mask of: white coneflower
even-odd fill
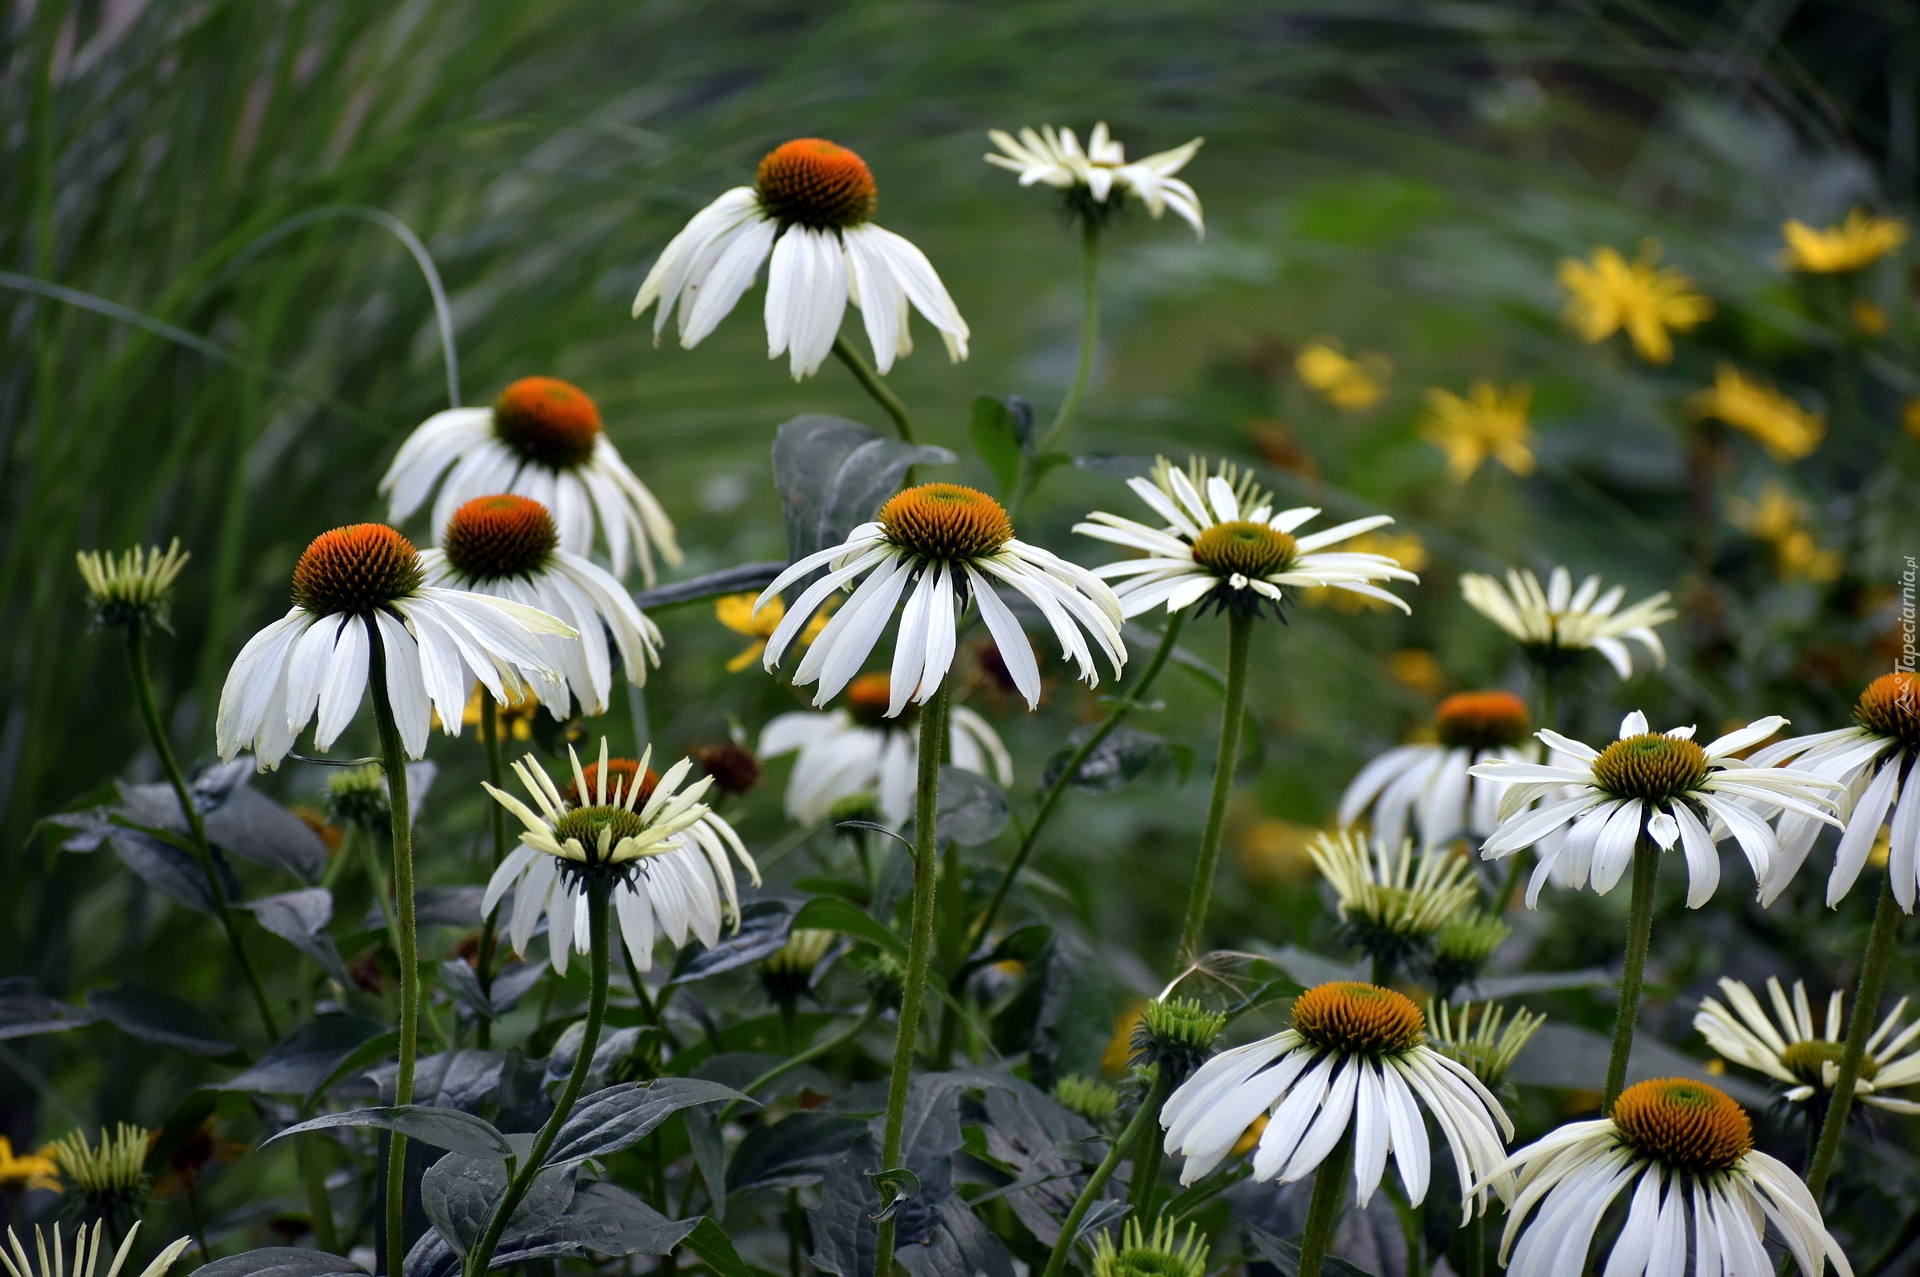
[[[56,1223],[51,1226],[51,1246],[38,1225],[34,1229],[34,1250],[29,1253],[15,1228],[7,1228],[7,1246],[0,1248],[0,1265],[4,1265],[7,1277],[96,1277],[99,1260],[104,1248],[106,1220],[99,1220],[90,1225],[82,1224],[76,1231],[70,1260],[63,1247],[60,1224]],[[170,1243],[140,1272],[139,1277],[162,1277],[192,1242],[189,1235]],[[117,1249],[103,1277],[118,1277],[136,1239],[140,1225],[136,1220]]]
[[[1863,868],[1882,828],[1890,825],[1887,864],[1891,889],[1901,908],[1912,913],[1920,890],[1920,785],[1913,784],[1910,773],[1920,754],[1920,678],[1910,672],[1894,672],[1878,678],[1864,690],[1854,710],[1857,726],[1791,739],[1756,752],[1751,762],[1757,766],[1793,765],[1846,787],[1837,805],[1845,825],[1827,890],[1827,904],[1834,905],[1847,894]],[[1805,860],[1822,823],[1791,812],[1778,822],[1783,874],[1789,875]]]
[[[191,555],[181,550],[177,536],[164,552],[157,547],[137,547],[121,553],[87,551],[76,554],[76,561],[94,606],[96,621],[103,626],[154,625],[165,626],[171,590]]]
[[[1784,810],[1837,825],[1830,812],[1835,784],[1804,771],[1744,765],[1735,755],[1774,734],[1787,720],[1770,715],[1701,747],[1691,726],[1651,733],[1645,715],[1635,710],[1622,720],[1618,738],[1602,751],[1544,729],[1537,736],[1565,761],[1552,764],[1492,762],[1475,765],[1473,775],[1511,785],[1499,804],[1500,824],[1481,847],[1484,858],[1497,859],[1538,844],[1541,859],[1529,885],[1528,905],[1535,908],[1542,883],[1560,863],[1574,882],[1588,881],[1599,894],[1612,890],[1631,862],[1643,835],[1664,850],[1682,847],[1689,869],[1688,908],[1698,908],[1713,896],[1721,874],[1716,843],[1731,833],[1751,863],[1762,904],[1770,902],[1788,881],[1775,871],[1779,844],[1766,819]],[[1566,826],[1564,839],[1550,837]]]
[[[1416,853],[1410,840],[1390,845],[1351,830],[1319,834],[1309,843],[1309,854],[1338,897],[1338,914],[1349,937],[1376,962],[1376,979],[1417,953],[1444,924],[1472,907],[1480,893],[1469,858],[1437,852]]]
[[[1692,1024],[1721,1057],[1763,1074],[1785,1085],[1784,1099],[1802,1103],[1833,1089],[1844,1041],[1844,994],[1836,989],[1830,994],[1821,1025],[1817,1027],[1804,982],[1795,980],[1791,1001],[1777,977],[1770,977],[1766,985],[1775,1016],[1771,1020],[1756,995],[1745,983],[1724,977],[1717,982],[1728,1003],[1707,997]],[[1920,1113],[1920,1104],[1883,1093],[1920,1082],[1920,1055],[1910,1051],[1920,1034],[1920,1020],[1901,1029],[1907,999],[1901,999],[1867,1041],[1854,1096],[1864,1103],[1903,1114]]]
[[[762,661],[770,672],[829,594],[865,576],[810,646],[794,675],[795,684],[817,683],[814,705],[823,705],[850,683],[885,631],[910,583],[915,586],[902,607],[893,657],[887,717],[897,717],[910,701],[925,704],[946,677],[956,650],[956,621],[969,599],[974,603],[1013,681],[1030,708],[1037,706],[1041,689],[1037,659],[1018,621],[995,587],[1010,587],[1028,599],[1049,622],[1066,658],[1074,661],[1090,687],[1099,681],[1094,655],[1080,631],[1092,636],[1117,675],[1127,656],[1118,630],[1123,616],[1112,591],[1091,572],[1016,538],[1005,508],[982,491],[952,483],[928,483],[904,490],[887,501],[875,521],[857,526],[843,543],[811,554],[788,566],[759,597],[756,607],[765,607],[789,585],[820,569],[829,569],[797,598],[768,642]]]
[[[555,521],[563,548],[583,556],[592,552],[596,521],[617,577],[624,578],[635,557],[649,586],[655,581],[654,550],[672,567],[683,561],[672,524],[654,496],[627,465],[605,433],[597,405],[575,385],[552,377],[527,377],[509,384],[491,407],[450,409],[434,414],[407,438],[378,487],[389,500],[389,520],[399,524],[421,507],[439,484],[430,517],[435,529],[444,529],[456,508],[476,497],[508,492],[529,497],[547,507]]]
[[[1166,524],[1158,528],[1102,512],[1094,512],[1073,531],[1143,553],[1095,570],[1100,578],[1120,582],[1114,589],[1128,618],[1163,605],[1170,614],[1204,601],[1207,605],[1251,611],[1280,604],[1284,588],[1328,586],[1382,601],[1410,612],[1406,603],[1372,582],[1392,579],[1418,581],[1417,576],[1382,554],[1329,552],[1327,548],[1393,521],[1389,516],[1374,516],[1347,522],[1314,534],[1296,537],[1293,532],[1321,512],[1307,506],[1274,512],[1268,495],[1229,464],[1210,476],[1206,464],[1196,461],[1183,470],[1160,458],[1152,479],[1132,478],[1128,485]]]
[[[1290,1030],[1214,1056],[1174,1093],[1161,1111],[1167,1153],[1186,1157],[1180,1182],[1191,1185],[1225,1159],[1256,1117],[1271,1113],[1254,1155],[1253,1179],[1291,1183],[1311,1174],[1350,1132],[1354,1141],[1354,1174],[1359,1204],[1364,1207],[1381,1181],[1389,1153],[1394,1157],[1410,1205],[1423,1202],[1430,1177],[1430,1148],[1422,1108],[1432,1115],[1454,1158],[1463,1192],[1463,1218],[1485,1206],[1489,1185],[1505,1192],[1505,1177],[1498,1171],[1512,1127],[1497,1100],[1470,1071],[1426,1044],[1424,1015],[1406,996],[1373,984],[1338,982],[1307,990],[1294,1003]]]
[[[737,925],[739,909],[732,861],[736,859],[758,886],[758,869],[730,825],[700,800],[713,781],[705,777],[686,784],[693,762],[683,758],[661,776],[649,769],[650,750],[639,759],[610,759],[604,738],[598,764],[584,768],[569,747],[573,778],[562,791],[530,755],[513,769],[534,800],[534,807],[488,784],[485,789],[524,824],[519,846],[504,859],[491,878],[483,900],[483,914],[491,913],[511,887],[514,899],[509,935],[516,953],[524,955],[542,914],[548,918],[549,961],[564,974],[571,952],[589,953],[589,894],[583,878],[586,873],[614,874],[612,901],[624,943],[638,969],[650,970],[656,933],[680,947],[690,933],[711,947],[729,918]]]
[[[985,155],[986,162],[1016,173],[1022,186],[1044,185],[1062,192],[1076,211],[1097,219],[1118,212],[1120,202],[1109,198],[1116,193],[1138,197],[1157,221],[1168,207],[1193,227],[1197,235],[1205,235],[1199,198],[1190,185],[1175,176],[1195,155],[1205,140],[1197,137],[1174,149],[1127,162],[1123,145],[1111,137],[1106,124],[1100,121],[1090,133],[1084,150],[1072,128],[1022,128],[1016,137],[996,128],[987,134],[999,152]]]
[[[1819,1277],[1828,1258],[1845,1277],[1852,1271],[1839,1245],[1824,1227],[1819,1206],[1804,1184],[1781,1162],[1753,1148],[1751,1120],[1735,1101],[1711,1085],[1686,1079],[1655,1079],[1629,1086],[1616,1100],[1609,1118],[1569,1124],[1516,1153],[1499,1170],[1519,1173],[1500,1254],[1514,1277],[1560,1277],[1589,1270],[1588,1253],[1603,1216],[1618,1196],[1632,1189],[1626,1217],[1605,1268],[1606,1277],[1682,1277],[1690,1270],[1699,1277],[1773,1277],[1775,1266],[1763,1247],[1769,1220],[1805,1275]]]
[[[1622,609],[1625,588],[1617,584],[1602,594],[1600,577],[1591,575],[1575,590],[1567,567],[1555,567],[1544,590],[1532,571],[1508,569],[1506,586],[1490,576],[1472,573],[1463,574],[1459,583],[1466,602],[1522,644],[1534,660],[1551,664],[1588,649],[1601,653],[1623,679],[1632,676],[1632,660],[1627,641],[1638,643],[1662,666],[1666,651],[1654,627],[1676,617],[1665,591]]]
[[[888,719],[892,682],[884,672],[858,676],[847,686],[845,706],[822,712],[799,711],[776,716],[762,731],[757,752],[766,757],[799,752],[785,792],[785,810],[790,817],[808,826],[821,824],[845,801],[865,796],[874,800],[883,822],[898,829],[912,817],[918,758],[918,734],[905,718]],[[949,712],[949,765],[993,778],[1003,788],[1013,783],[1011,755],[986,719],[965,706],[952,705]]]
[[[661,633],[611,574],[579,555],[561,549],[557,527],[547,507],[527,497],[501,494],[474,498],[460,506],[446,523],[439,548],[420,554],[427,582],[506,599],[554,615],[575,629],[579,637],[542,636],[542,646],[559,679],[535,679],[535,692],[556,720],[569,718],[575,697],[585,715],[605,713],[612,684],[611,650],[617,650],[629,682],[644,686],[648,665],[658,665]]]
[[[761,160],[753,186],[733,187],[696,215],[667,246],[646,277],[631,307],[635,319],[656,302],[655,343],[677,304],[679,343],[689,350],[710,334],[754,281],[761,264],[771,258],[765,307],[769,359],[786,352],[795,380],[815,373],[835,344],[848,301],[860,309],[879,372],[912,350],[908,313],[910,305],[940,332],[953,362],[966,358],[969,329],[929,260],[912,242],[871,222],[878,192],[868,165],[852,151],[824,139],[802,138],[782,144]]]
[[[1343,826],[1370,812],[1373,834],[1386,845],[1395,846],[1417,826],[1423,850],[1463,835],[1478,840],[1493,831],[1502,784],[1473,776],[1470,768],[1483,761],[1532,762],[1538,754],[1529,738],[1529,716],[1523,701],[1505,690],[1456,693],[1442,702],[1435,715],[1436,742],[1409,744],[1388,750],[1361,769],[1342,796],[1337,819]]]
[[[323,533],[304,551],[292,575],[293,608],[248,640],[228,673],[217,716],[217,747],[223,760],[252,748],[262,769],[275,768],[316,712],[315,745],[324,751],[346,729],[361,701],[376,657],[382,661],[387,699],[408,757],[423,755],[434,710],[449,735],[457,735],[471,687],[476,679],[503,703],[524,694],[529,679],[545,683],[558,677],[542,647],[542,636],[576,637],[574,629],[549,614],[513,601],[427,584],[425,570],[412,543],[386,524],[358,524]]]

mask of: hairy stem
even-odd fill
[[[1178,954],[1178,961],[1183,967],[1199,953],[1222,840],[1228,802],[1233,785],[1242,729],[1253,614],[1235,609],[1229,612],[1229,639],[1224,714],[1207,819],[1191,885]]]
[[[1660,853],[1659,847],[1643,832],[1640,836],[1634,854],[1628,939],[1605,1085],[1602,1113],[1610,1112],[1624,1087],[1638,1013],[1645,965],[1649,950]]]
[[[1337,1231],[1353,1156],[1353,1135],[1351,1131],[1343,1135],[1333,1150],[1317,1169],[1299,1254],[1298,1277],[1320,1277],[1324,1259]]]
[[[1146,1097],[1123,1132],[1111,1144],[1107,1153],[1090,1177],[1065,1218],[1042,1277],[1060,1277],[1086,1214],[1098,1198],[1125,1155],[1143,1136],[1155,1137],[1157,1116],[1171,1090],[1163,1072],[1156,1071],[1153,1082]]]
[[[1894,897],[1889,874],[1883,879],[1871,931],[1863,961],[1849,1025],[1827,1111],[1807,1174],[1807,1184],[1817,1203],[1821,1200],[1840,1144],[1866,1052],[1866,1043],[1872,1032],[1889,961],[1902,917]]]
[[[915,441],[914,431],[904,403],[884,382],[862,355],[844,336],[836,336],[833,352],[852,374],[855,379],[889,416],[903,441],[911,443]]]
[[[370,669],[373,702],[381,749],[382,764],[388,788],[400,983],[400,1035],[394,1104],[403,1106],[412,1103],[419,1031],[420,991],[414,876],[405,752],[390,701],[385,649],[377,627],[369,625],[372,637]],[[405,1157],[408,1138],[396,1133],[388,1139],[385,1213],[386,1271],[390,1277],[402,1275],[407,1249],[404,1234]]]

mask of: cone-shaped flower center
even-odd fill
[[[1194,561],[1221,577],[1242,576],[1250,578],[1263,578],[1284,569],[1293,559],[1297,549],[1295,538],[1263,523],[1242,520],[1215,524],[1205,529],[1191,546]]]
[[[574,808],[564,813],[555,824],[555,834],[561,841],[576,840],[586,849],[590,857],[596,854],[603,831],[610,831],[609,853],[625,839],[635,837],[645,831],[646,823],[636,811],[610,803]]]
[[[1829,1064],[1837,1065],[1843,1050],[1843,1043],[1815,1039],[1791,1043],[1781,1055],[1781,1062],[1804,1083],[1819,1088],[1826,1088],[1825,1066]],[[1880,1062],[1869,1053],[1863,1056],[1860,1067],[1860,1078],[1870,1081],[1879,1073]]]
[[[857,154],[832,142],[817,138],[804,138],[786,142],[764,157],[758,168],[755,186],[760,206],[776,220],[823,230],[855,227],[871,218],[877,204],[877,190],[868,166]]]
[[[1882,676],[1869,685],[1860,698],[1854,714],[1861,725],[1879,734],[1896,738],[1909,747],[1920,747],[1920,676],[1910,672],[1894,672]]]
[[[487,581],[529,576],[544,566],[558,545],[558,529],[545,506],[524,496],[504,494],[474,498],[460,506],[449,520],[441,544],[450,565],[470,580]]]
[[[1481,750],[1517,745],[1526,738],[1530,722],[1525,704],[1511,692],[1497,691],[1460,692],[1443,700],[1436,714],[1436,731],[1441,744],[1451,747]]]
[[[650,798],[661,777],[650,766],[641,777],[639,761],[628,758],[610,758],[605,766],[605,802],[610,805],[622,805],[638,779],[639,795],[634,801],[635,808],[642,805]],[[594,805],[600,801],[601,765],[596,763],[583,767],[586,788],[584,794],[576,781],[569,780],[562,796],[569,806]]]
[[[294,604],[316,615],[369,612],[410,594],[424,581],[415,546],[396,530],[383,524],[369,523],[334,529],[314,539],[296,564],[292,577],[292,596]]]
[[[499,438],[530,461],[554,470],[575,468],[590,459],[604,427],[594,401],[573,384],[556,378],[535,376],[514,381],[500,395],[494,405],[494,427]]]
[[[1292,1012],[1292,1027],[1314,1045],[1340,1053],[1373,1055],[1400,1054],[1424,1041],[1425,1018],[1416,1004],[1396,991],[1361,982],[1334,982],[1309,989],[1295,1001]]]
[[[972,560],[997,552],[1013,537],[1013,528],[1003,507],[988,494],[967,486],[948,483],[929,483],[910,488],[895,495],[882,508],[879,518],[889,541],[925,559]]]
[[[880,726],[886,722],[886,713],[890,703],[890,676],[883,672],[874,672],[858,676],[848,686],[845,694],[847,711],[859,723],[866,726]]]
[[[1753,1146],[1752,1124],[1745,1110],[1727,1094],[1707,1084],[1686,1079],[1658,1079],[1641,1082],[1622,1091],[1609,1115],[1624,1140],[1637,1151],[1674,1169],[1700,1174],[1723,1171],[1735,1165]]]
[[[1598,786],[1613,796],[1655,802],[1673,799],[1697,787],[1706,777],[1709,769],[1704,749],[1692,740],[1655,733],[1646,733],[1614,741],[1591,766]]]

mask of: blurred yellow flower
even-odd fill
[[[1664,364],[1672,360],[1673,348],[1669,332],[1687,332],[1712,315],[1712,301],[1695,291],[1689,278],[1676,268],[1656,266],[1661,251],[1656,241],[1644,241],[1638,260],[1630,263],[1612,246],[1595,246],[1589,261],[1571,258],[1561,260],[1557,278],[1570,295],[1563,316],[1585,342],[1596,345],[1624,328],[1638,356],[1650,363]]]
[[[1902,409],[1902,422],[1904,430],[1913,438],[1920,439],[1920,397],[1913,397],[1906,400]]]
[[[1841,225],[1818,229],[1793,218],[1781,226],[1786,248],[1783,258],[1785,267],[1794,272],[1832,274],[1858,271],[1897,249],[1908,237],[1908,225],[1901,219],[1875,216],[1856,206]]]
[[[532,738],[532,723],[541,705],[530,692],[521,699],[501,705],[499,709],[499,721],[503,730],[502,738],[524,743]],[[478,729],[481,723],[484,689],[476,682],[461,717],[464,727]]]
[[[1374,406],[1384,395],[1392,370],[1391,361],[1382,353],[1370,351],[1353,358],[1346,355],[1338,342],[1332,339],[1318,339],[1305,344],[1296,357],[1295,368],[1302,381],[1331,405],[1343,412],[1359,412]]]
[[[1248,823],[1240,829],[1234,843],[1235,858],[1243,876],[1254,885],[1291,885],[1310,880],[1317,872],[1307,847],[1320,830],[1315,827],[1276,818],[1263,818]]]
[[[1231,1149],[1228,1156],[1237,1158],[1246,1156],[1254,1150],[1267,1129],[1270,1120],[1267,1114],[1261,1113],[1254,1118]]]
[[[1856,331],[1865,336],[1877,338],[1886,335],[1890,326],[1890,318],[1885,309],[1876,303],[1865,298],[1855,298],[1851,306],[1851,320]]]
[[[1457,483],[1465,482],[1491,456],[1516,475],[1528,475],[1535,467],[1535,457],[1528,445],[1531,435],[1528,413],[1533,388],[1525,382],[1514,382],[1503,390],[1488,379],[1475,380],[1466,399],[1440,387],[1426,390],[1427,411],[1418,428],[1419,435],[1445,454],[1450,478]]]
[[[1398,534],[1383,532],[1369,532],[1352,537],[1341,549],[1346,552],[1384,555],[1408,570],[1417,573],[1426,569],[1430,557],[1420,537],[1413,533]],[[1299,587],[1299,597],[1309,606],[1318,607],[1325,606],[1343,614],[1354,615],[1364,610],[1385,611],[1392,606],[1383,601],[1355,594],[1350,591],[1324,586]]]
[[[1697,419],[1715,418],[1745,433],[1761,444],[1775,461],[1784,464],[1805,457],[1814,451],[1825,434],[1824,420],[1768,384],[1747,378],[1731,364],[1723,362],[1717,366],[1714,385],[1689,396],[1688,404]]]
[[[1394,680],[1420,695],[1437,698],[1446,690],[1449,680],[1443,668],[1432,652],[1421,648],[1404,648],[1390,653],[1385,659],[1388,672]]]
[[[50,1145],[30,1154],[15,1155],[10,1141],[6,1136],[0,1135],[0,1192],[43,1189],[57,1192],[61,1190],[58,1164],[52,1155]]]
[[[1808,507],[1779,483],[1767,483],[1756,502],[1750,503],[1736,498],[1729,503],[1729,517],[1736,526],[1772,546],[1776,573],[1784,580],[1823,583],[1838,578],[1844,559],[1838,551],[1821,549],[1808,525]]]
[[[1113,1076],[1125,1076],[1129,1071],[1133,1051],[1132,1042],[1135,1028],[1143,1022],[1147,1001],[1143,998],[1135,997],[1129,999],[1114,1021],[1114,1034],[1103,1053],[1101,1066],[1104,1073]]]
[[[786,614],[784,601],[776,596],[756,615],[754,609],[757,593],[749,592],[719,596],[715,601],[715,618],[729,630],[748,636],[754,641],[727,662],[726,668],[729,673],[741,672],[760,660],[770,638]],[[800,636],[801,644],[811,644],[827,623],[832,608],[823,608],[814,614]]]

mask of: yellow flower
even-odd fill
[[[521,699],[501,705],[499,709],[499,721],[503,731],[503,738],[523,743],[531,739],[533,721],[540,707],[538,700],[529,692]],[[484,688],[476,682],[463,712],[462,720],[464,727],[478,729],[481,723]]]
[[[1406,648],[1394,651],[1385,658],[1388,672],[1398,683],[1421,695],[1437,699],[1446,688],[1449,681],[1444,669],[1431,651],[1420,648]]]
[[[1772,546],[1776,573],[1784,580],[1823,583],[1838,578],[1844,560],[1838,551],[1821,549],[1807,523],[1807,506],[1779,483],[1768,483],[1763,488],[1757,501],[1752,503],[1736,499],[1729,504],[1729,516],[1736,526]]]
[[[1378,352],[1364,352],[1356,358],[1347,356],[1336,340],[1320,339],[1305,344],[1296,357],[1295,368],[1302,381],[1331,405],[1343,412],[1363,411],[1377,404],[1386,392],[1386,383],[1392,372],[1391,360]]]
[[[1133,1049],[1132,1042],[1135,1029],[1144,1021],[1146,999],[1134,997],[1129,999],[1114,1021],[1114,1033],[1103,1053],[1101,1066],[1104,1073],[1114,1076],[1124,1076],[1129,1070]]]
[[[1491,456],[1516,475],[1530,474],[1536,462],[1528,443],[1531,436],[1528,414],[1532,391],[1529,384],[1516,381],[1503,390],[1487,379],[1475,380],[1467,399],[1441,388],[1429,388],[1426,394],[1428,410],[1419,427],[1419,434],[1446,456],[1450,478],[1458,484],[1469,478]]]
[[[1902,422],[1904,430],[1913,438],[1920,439],[1920,397],[1913,397],[1906,400],[1902,409]]]
[[[1596,246],[1588,262],[1573,258],[1562,259],[1557,277],[1570,295],[1563,316],[1585,342],[1595,345],[1624,328],[1641,359],[1663,365],[1672,359],[1673,349],[1669,331],[1687,332],[1712,315],[1712,302],[1695,291],[1688,277],[1675,268],[1656,266],[1661,250],[1651,239],[1643,244],[1639,258],[1630,264],[1612,246]]]
[[[1343,552],[1385,555],[1407,570],[1417,573],[1425,569],[1429,561],[1429,555],[1420,537],[1413,533],[1397,534],[1371,531],[1353,537],[1342,546]],[[1365,610],[1386,611],[1391,605],[1379,600],[1358,595],[1346,590],[1323,586],[1308,586],[1299,588],[1300,597],[1307,605],[1315,607],[1326,606],[1342,614],[1353,615]]]
[[[1320,830],[1315,827],[1275,818],[1264,818],[1248,823],[1234,839],[1235,856],[1243,876],[1254,885],[1296,885],[1315,877],[1317,870],[1308,852],[1308,846]]]
[[[755,640],[727,662],[726,669],[731,673],[741,672],[760,660],[770,638],[785,615],[784,603],[777,595],[756,615],[753,611],[757,593],[749,592],[719,596],[715,601],[715,614],[720,623],[730,630]],[[823,609],[814,615],[799,637],[802,644],[811,644],[828,621],[830,609]]]
[[[1825,434],[1825,420],[1764,382],[1749,379],[1728,362],[1717,366],[1714,386],[1697,392],[1687,400],[1696,418],[1715,418],[1746,433],[1760,443],[1775,461],[1783,464],[1805,457],[1814,451]]]
[[[52,1155],[52,1146],[46,1146],[34,1153],[15,1156],[10,1139],[0,1134],[0,1191],[12,1191],[44,1189],[59,1192],[61,1188],[58,1164]]]
[[[1786,246],[1782,261],[1788,270],[1805,273],[1837,274],[1858,271],[1897,249],[1908,237],[1908,225],[1901,219],[1874,216],[1855,206],[1842,224],[1819,230],[1795,219],[1784,222],[1782,231]]]
[[[1865,298],[1854,298],[1851,307],[1851,320],[1856,331],[1865,336],[1877,338],[1886,335],[1890,326],[1890,318],[1885,309],[1876,303]]]

